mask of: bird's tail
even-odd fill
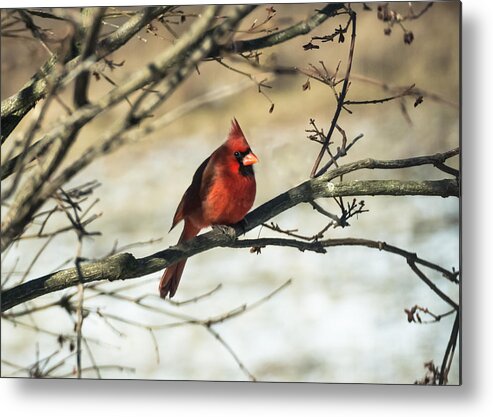
[[[186,263],[186,258],[168,267],[162,275],[159,286],[160,297],[164,299],[169,293],[169,298],[172,298],[176,292]],[[179,240],[178,244],[191,239],[199,233],[200,229],[196,227],[189,221],[185,220],[184,228]]]

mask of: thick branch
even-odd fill
[[[262,49],[268,47],[274,46],[287,41],[298,36],[307,34],[327,20],[330,17],[334,16],[336,12],[344,7],[344,3],[333,3],[327,5],[321,9],[316,11],[311,17],[287,28],[265,36],[263,37],[247,40],[238,41],[234,42],[230,49],[230,52],[238,53]]]
[[[152,80],[157,81],[166,76],[169,66],[188,57],[198,59],[208,52],[213,46],[216,40],[214,34],[204,38],[204,34],[208,31],[219,8],[215,6],[209,6],[202,15],[201,19],[197,20],[183,36],[176,42],[172,48],[166,50],[155,58],[153,62],[131,76],[127,82],[116,88],[93,104],[89,104],[79,109],[51,131],[43,140],[49,142],[53,141],[67,130],[75,128],[79,129],[100,113],[124,99],[130,93],[144,86]],[[29,202],[30,194],[25,193],[16,200],[16,205],[9,210],[2,225],[3,231],[1,243],[2,251],[16,238],[30,220],[30,216],[51,194],[57,188],[63,184],[62,178],[59,182],[53,181],[46,183],[37,200]],[[182,62],[182,67],[178,68],[176,73],[169,74],[169,87],[165,94],[161,94],[155,102],[159,106],[191,72],[190,67]],[[231,29],[247,14],[256,6],[241,6],[236,8],[231,17],[221,25]],[[124,125],[117,129],[123,130],[128,126]],[[199,54],[198,58],[194,58],[195,52]]]
[[[459,190],[456,180],[424,181],[420,182],[387,180],[379,181],[355,181],[336,184],[329,183],[320,177],[307,181],[276,197],[250,213],[246,218],[246,226],[235,226],[236,236],[256,227],[282,212],[303,202],[309,202],[319,198],[356,195],[401,195],[458,196]],[[180,259],[187,258],[216,247],[237,247],[242,242],[216,229],[182,244],[139,259],[128,253],[118,254],[108,258],[80,266],[80,272],[83,284],[93,281],[127,279],[140,277],[163,269]],[[81,281],[76,267],[53,273],[6,290],[2,294],[2,311],[6,311],[16,305],[46,294],[76,285]]]
[[[459,153],[459,148],[455,148],[445,152],[432,155],[421,156],[396,160],[378,160],[369,158],[344,165],[328,172],[320,178],[331,181],[330,180],[357,170],[364,169],[397,169],[413,167],[424,165],[432,165],[440,169],[440,166],[448,159],[458,155]],[[330,165],[328,164],[320,170],[325,173]]]
[[[1,122],[2,126],[1,137],[2,144],[9,135],[23,118],[36,104],[41,99],[46,95],[50,84],[54,84],[63,74],[54,75],[54,70],[60,58],[54,54],[49,60],[45,62],[32,78],[17,93],[2,101],[1,106]],[[137,13],[118,29],[99,43],[96,49],[97,53],[97,59],[102,59],[122,46],[151,21],[168,10],[171,6],[165,6],[161,7],[148,7]],[[68,61],[65,68],[69,71],[76,67],[80,61],[80,55]]]
[[[57,168],[75,141],[82,125],[74,125],[66,127],[61,131],[57,141],[53,142],[45,154],[39,161],[38,165],[18,192],[2,224],[3,229],[2,242],[8,242],[4,235],[13,237],[22,232],[37,209],[43,204],[44,200],[38,197],[42,186]],[[91,55],[96,47],[97,39],[101,26],[105,8],[90,10],[89,16],[93,15],[88,24],[87,31],[83,45],[81,59],[85,60]],[[74,102],[78,107],[87,104],[87,90],[90,79],[89,73],[83,72],[76,76],[74,92]]]
[[[56,62],[55,57],[44,65],[40,71],[15,95],[2,102],[2,139],[12,131],[22,118],[47,91],[46,75],[51,72]],[[225,51],[238,53],[256,50],[277,45],[298,36],[306,34],[323,23],[330,17],[335,15],[338,10],[344,8],[344,3],[334,3],[327,5],[307,19],[287,28],[260,38],[234,42],[230,45],[222,46]],[[135,29],[140,29],[147,22],[165,12],[167,8],[148,8],[136,15],[115,32],[102,41],[98,48],[98,58],[102,58],[126,43],[135,33]],[[44,151],[49,143],[46,137],[31,146],[28,151],[31,156],[28,162]],[[12,174],[16,168],[19,155],[4,163],[2,167],[1,178],[3,180]],[[80,60],[80,56],[67,63],[67,70],[74,68]],[[209,53],[208,57],[215,57],[220,53],[219,46],[215,46]],[[13,123],[10,118],[16,119]],[[7,127],[14,123],[12,128]]]

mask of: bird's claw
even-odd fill
[[[236,232],[234,228],[230,226],[226,225],[214,225],[211,227],[215,230],[217,230],[231,238],[232,240],[236,239]]]

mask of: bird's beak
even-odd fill
[[[246,155],[245,156],[242,161],[243,165],[246,166],[252,165],[258,162],[258,158],[256,156],[253,152],[251,152]]]

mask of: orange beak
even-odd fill
[[[251,152],[245,156],[242,161],[243,165],[246,166],[252,165],[258,162],[258,158],[256,156],[253,152]]]

